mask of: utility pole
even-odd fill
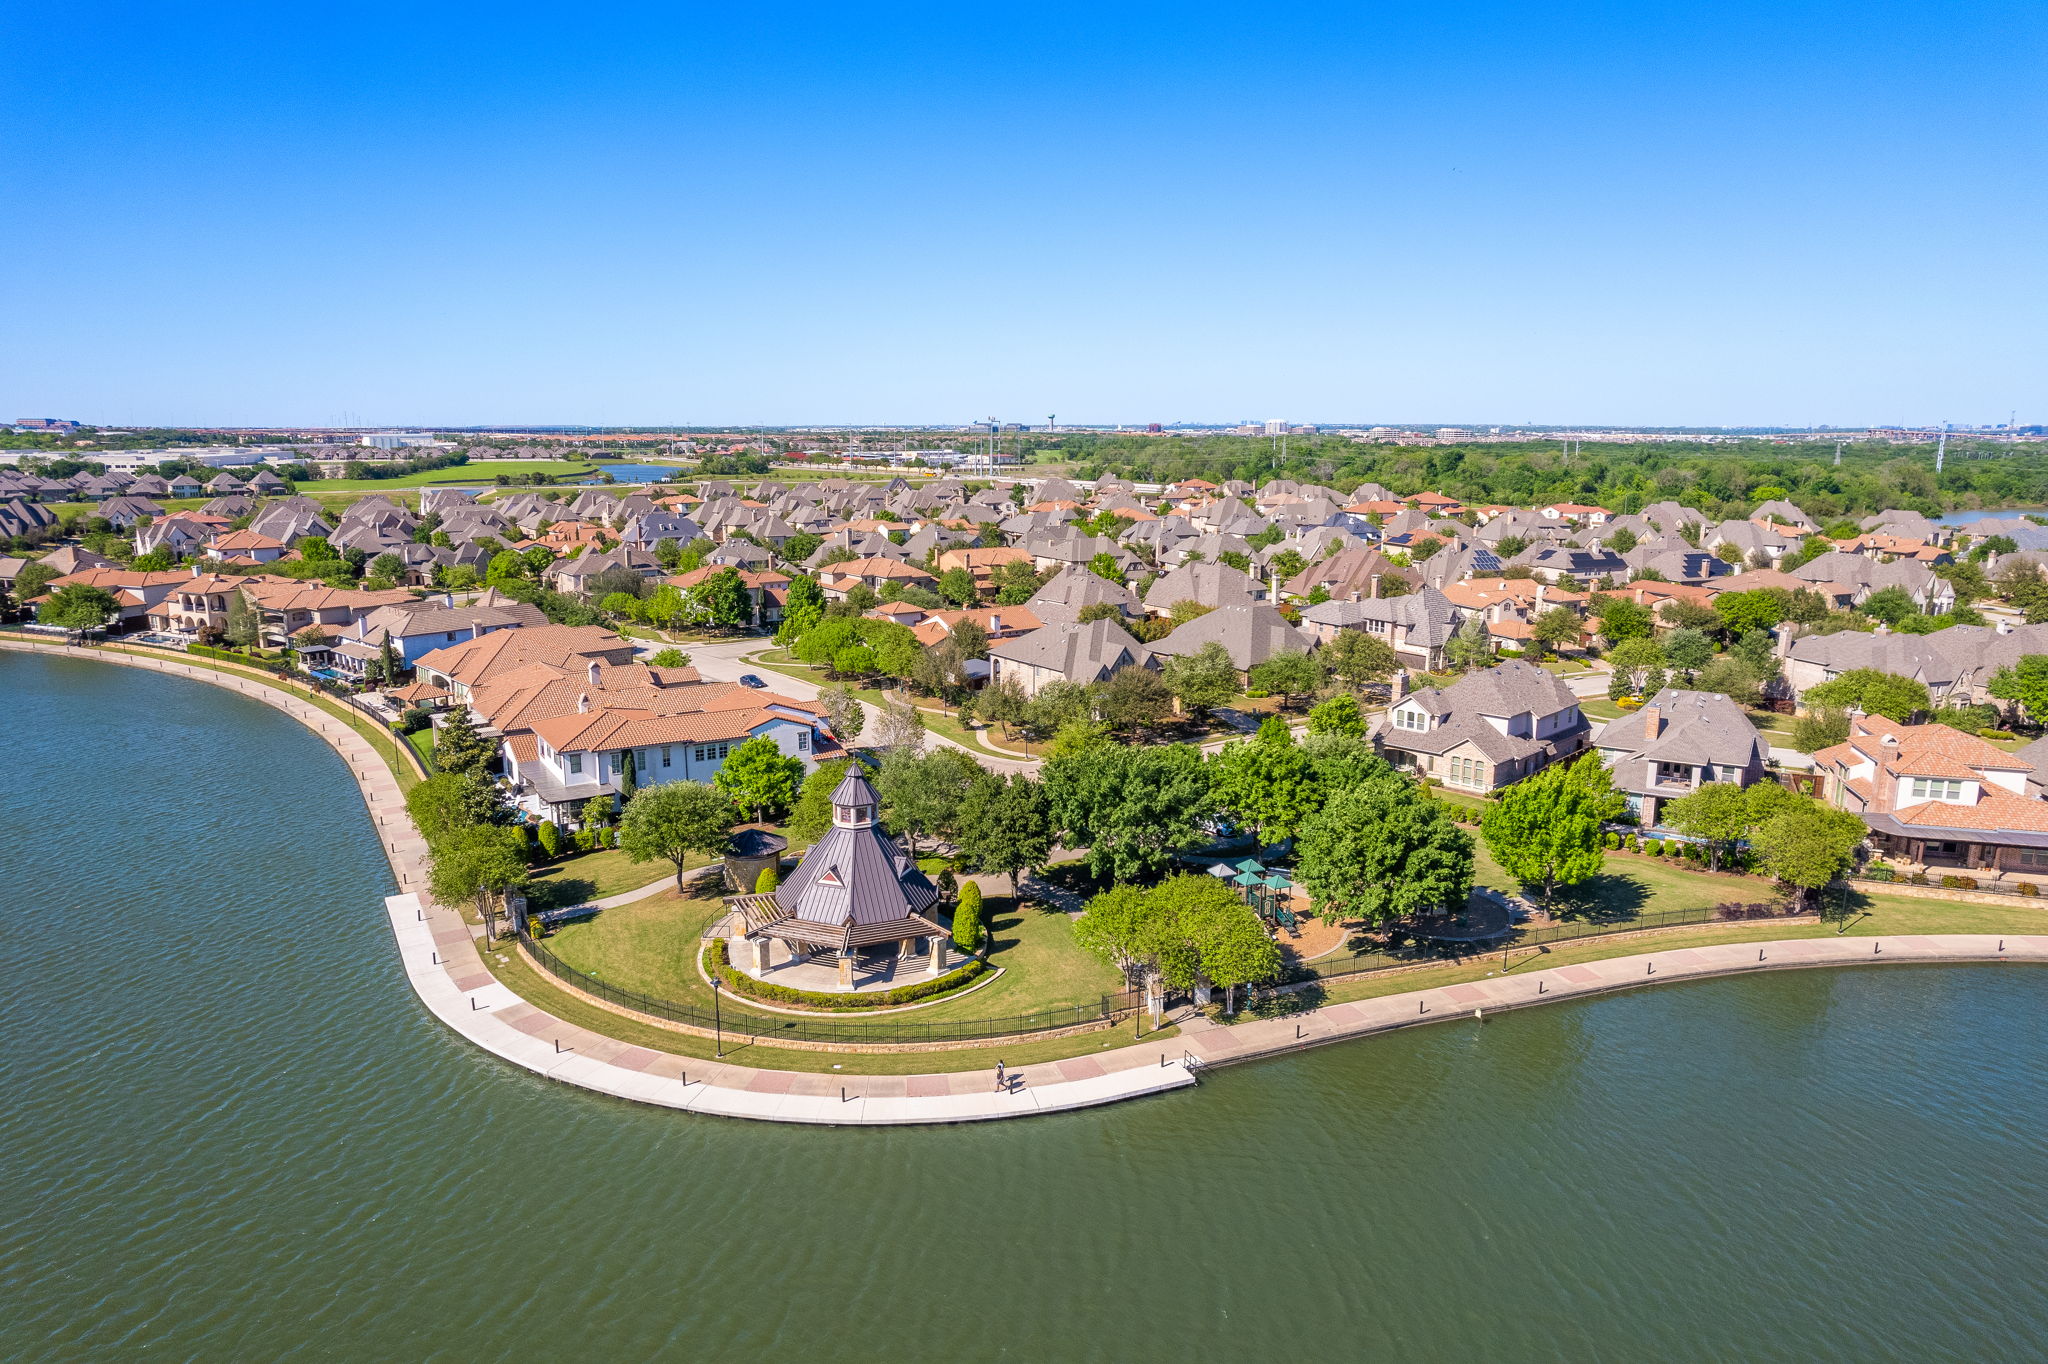
[[[1943,469],[1945,457],[1945,448],[1948,431],[1948,424],[1944,423],[1938,438],[1935,465],[1935,473],[1939,476]]]

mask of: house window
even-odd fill
[[[722,760],[727,757],[731,746],[728,742],[695,747],[694,756],[696,761],[700,762]]]
[[[1418,711],[1403,709],[1395,712],[1395,723],[1397,727],[1414,731],[1422,731],[1426,726],[1426,717]]]
[[[806,752],[810,750],[811,734],[809,730],[798,730],[796,737],[796,743],[799,751]]]
[[[1458,757],[1448,759],[1448,780],[1450,784],[1483,789],[1487,784],[1487,764],[1481,760]]]
[[[1678,786],[1686,786],[1692,783],[1693,769],[1688,765],[1659,762],[1657,766],[1657,781],[1659,785]]]
[[[568,771],[574,775],[580,775],[583,770],[583,761],[581,753],[572,753],[568,756]]]
[[[672,764],[672,746],[664,745],[661,749],[661,766],[668,769]]]
[[[2015,861],[2018,866],[2029,868],[2048,868],[2048,849],[2024,848],[2015,850]]]
[[[1963,782],[1959,780],[1912,778],[1910,786],[1912,800],[1960,801],[1963,793]]]

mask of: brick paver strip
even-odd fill
[[[1206,1067],[1429,1023],[1469,1020],[1475,1001],[1489,1009],[1515,1008],[1668,982],[1763,970],[1924,962],[2048,962],[2048,935],[1915,935],[1881,939],[1842,937],[1766,941],[1654,952],[1356,1001],[1294,1016],[1189,1028],[1162,1048],[1140,1045],[1016,1069],[1017,1088],[997,1094],[989,1070],[883,1077],[786,1072],[656,1052],[585,1030],[518,998],[486,971],[469,930],[456,912],[421,900],[426,882],[426,846],[413,829],[385,762],[359,733],[301,698],[263,682],[161,659],[2,639],[0,646],[171,673],[239,692],[299,719],[340,753],[356,778],[401,891],[384,902],[408,980],[429,1012],[476,1045],[510,1062],[558,1081],[641,1102],[702,1113],[775,1121],[841,1125],[967,1122],[1024,1116],[1103,1104],[1192,1085],[1197,1079],[1187,1055]]]

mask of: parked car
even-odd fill
[[[739,684],[749,688],[764,689],[767,685],[763,679],[757,675],[751,674],[742,674],[738,680]]]

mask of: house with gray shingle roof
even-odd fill
[[[1151,646],[1158,654],[1187,656],[1198,653],[1211,641],[1222,645],[1241,675],[1280,652],[1309,653],[1316,645],[1314,638],[1288,622],[1275,607],[1262,602],[1220,607],[1184,623]]]
[[[1400,698],[1375,723],[1370,737],[1392,765],[1462,790],[1491,792],[1584,750],[1591,729],[1571,691],[1554,674],[1515,659],[1469,675],[1448,687],[1427,689]]]
[[[1302,609],[1302,630],[1321,645],[1331,642],[1342,630],[1357,630],[1387,641],[1403,666],[1432,671],[1444,665],[1443,650],[1455,633],[1463,614],[1437,588],[1425,586],[1419,592],[1392,598],[1327,601]]]
[[[1123,667],[1158,667],[1154,649],[1135,639],[1113,618],[1104,617],[1084,623],[1049,624],[1020,636],[991,643],[988,650],[992,685],[1003,687],[1014,681],[1027,698],[1052,682],[1065,681],[1086,684],[1103,681]]]
[[[1198,561],[1181,565],[1156,579],[1145,593],[1144,603],[1147,610],[1157,616],[1169,616],[1176,604],[1185,601],[1212,608],[1265,602],[1267,594],[1264,584],[1226,563]]]
[[[1597,749],[1612,773],[1615,789],[1626,796],[1631,810],[1646,827],[1656,823],[1663,802],[1684,797],[1708,782],[1747,786],[1766,778],[1767,746],[1741,708],[1724,694],[1666,687],[1639,710],[1609,723],[1597,739]]]

